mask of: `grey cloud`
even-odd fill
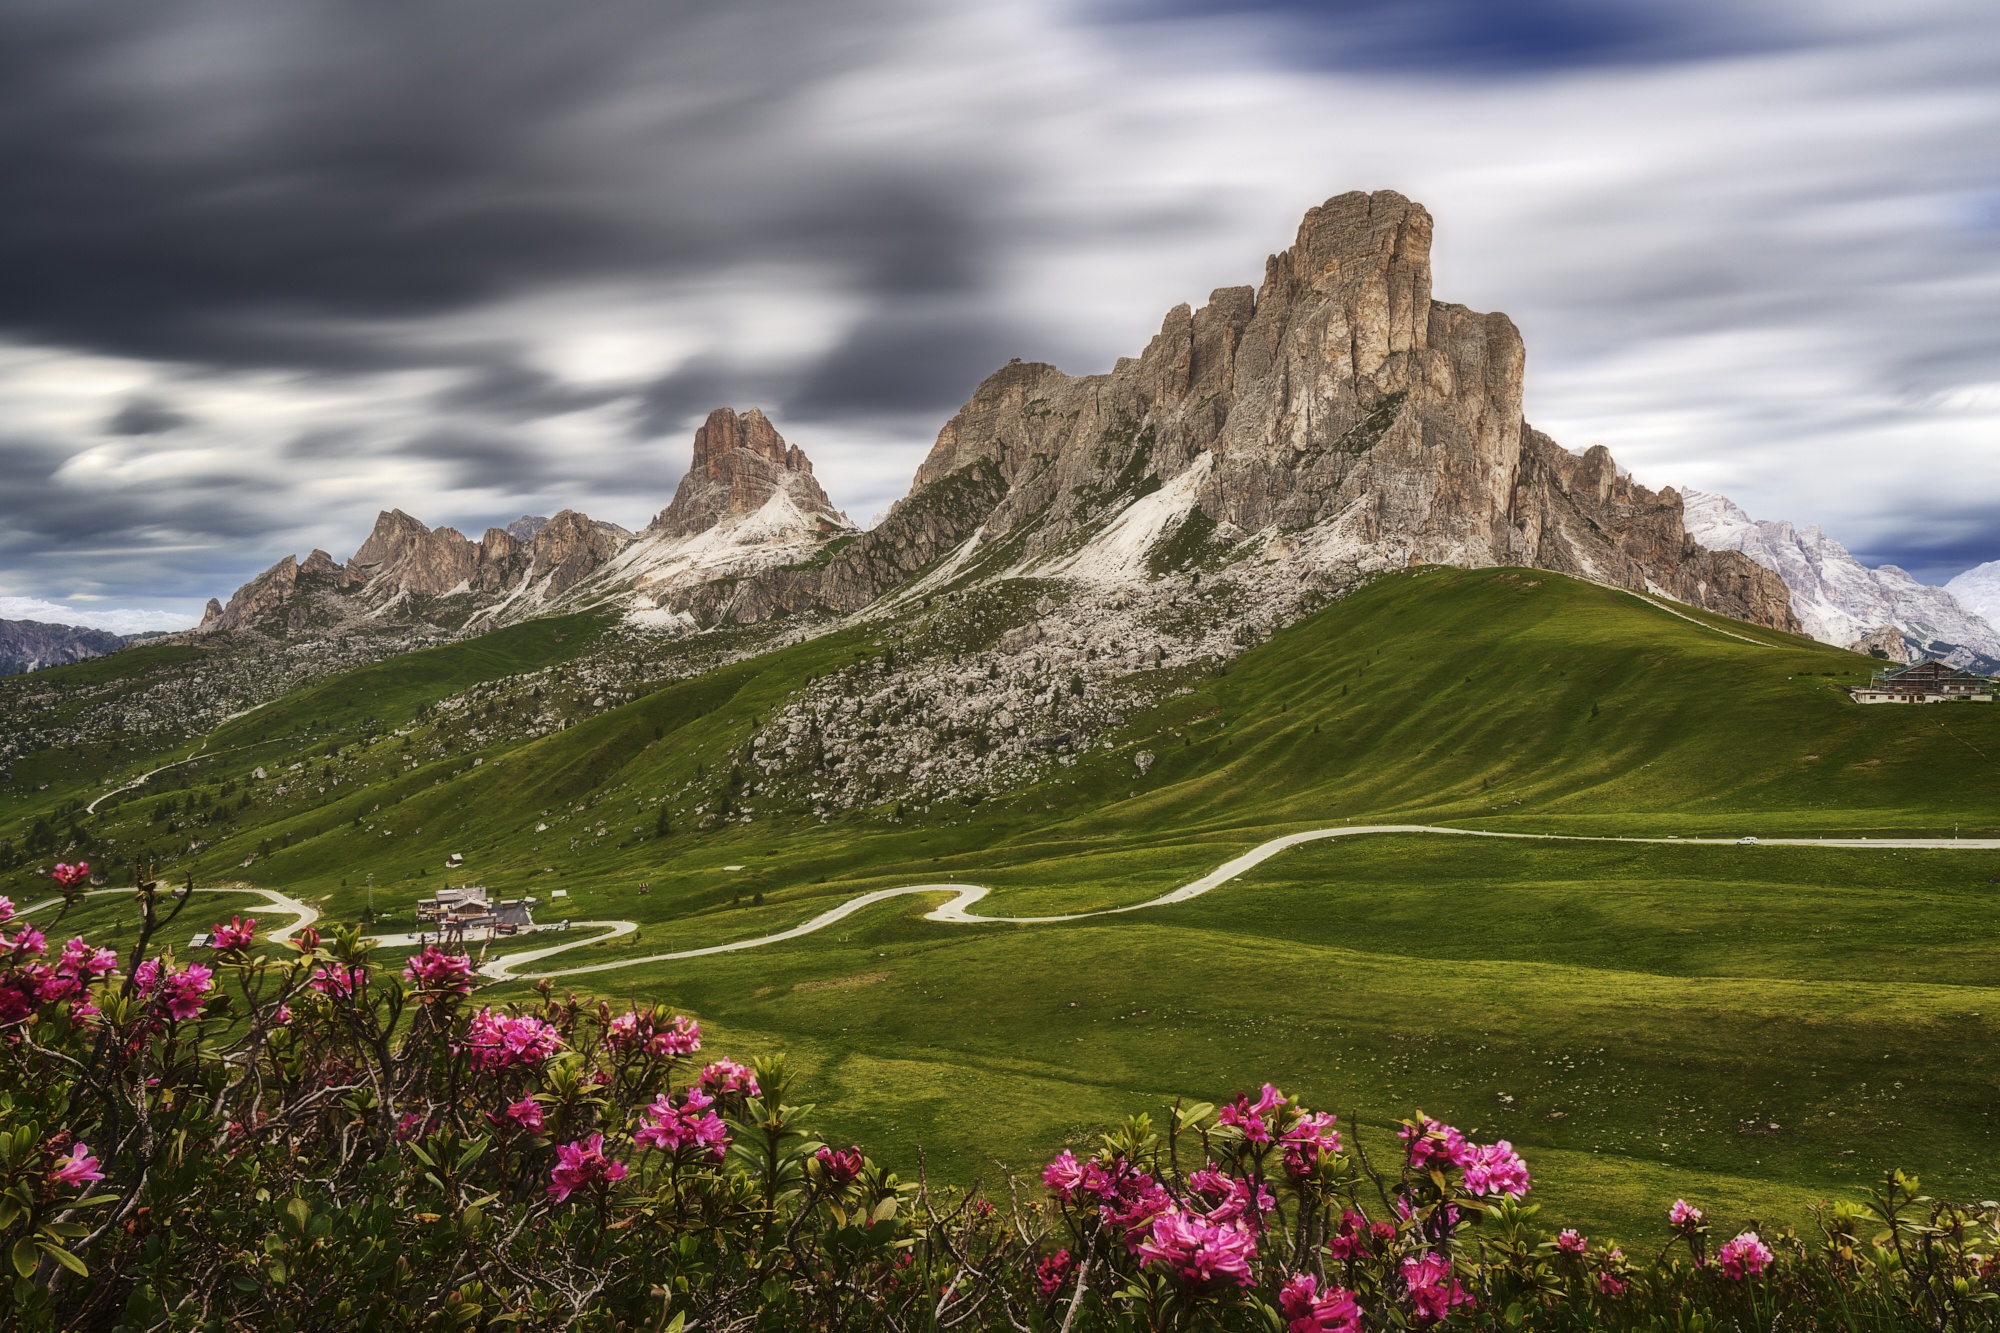
[[[104,429],[107,434],[126,436],[142,436],[168,433],[190,424],[192,418],[157,399],[146,396],[138,396],[127,401],[106,423]]]

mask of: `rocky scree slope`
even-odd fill
[[[1706,550],[1686,534],[1680,495],[1634,484],[1599,446],[1577,457],[1522,420],[1523,343],[1511,320],[1431,299],[1431,216],[1419,205],[1388,191],[1341,195],[1307,214],[1293,248],[1268,259],[1262,286],[1218,289],[1199,311],[1177,306],[1141,357],[1122,359],[1110,374],[1075,377],[1043,364],[1014,362],[990,377],[942,431],[908,494],[881,524],[819,565],[762,575],[757,600],[776,610],[858,610],[895,588],[929,592],[964,578],[1039,575],[1125,588],[1163,574],[1240,564],[1271,589],[1351,581],[1373,571],[1419,564],[1536,566],[1658,594],[1773,628],[1797,630],[1783,581],[1739,553]]]
[[[1724,496],[1690,490],[1684,495],[1688,530],[1704,547],[1739,552],[1780,576],[1790,590],[1793,609],[1806,633],[1823,642],[1899,661],[1937,659],[1980,672],[2000,671],[2000,635],[1986,619],[1963,606],[1952,585],[1943,588],[1922,584],[1898,566],[1866,567],[1815,525],[1801,529],[1788,521],[1755,520]]]

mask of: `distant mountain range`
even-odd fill
[[[91,628],[21,620],[0,620],[0,676],[20,674],[51,666],[62,665],[105,655],[138,638],[156,636],[128,636]]]
[[[1895,564],[1868,568],[1816,526],[1798,527],[1788,521],[1754,520],[1724,496],[1690,490],[1684,494],[1687,526],[1693,538],[1711,549],[1738,551],[1781,576],[1791,591],[1792,607],[1806,633],[1825,643],[1880,652],[1902,662],[1930,658],[1986,673],[2000,671],[2000,633],[1979,611],[2000,609],[2000,561],[1963,574],[1942,588],[1921,583]],[[1984,586],[1987,599],[1970,608],[1956,593],[1975,591]]]

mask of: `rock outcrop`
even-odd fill
[[[1783,583],[1742,555],[1704,550],[1687,539],[1677,494],[1650,491],[1621,476],[1602,449],[1575,457],[1528,427],[1522,415],[1524,344],[1509,318],[1432,300],[1429,255],[1433,221],[1421,206],[1388,191],[1343,195],[1308,213],[1292,248],[1267,260],[1262,286],[1218,289],[1200,310],[1176,307],[1145,351],[1104,375],[1073,377],[1045,364],[1015,362],[990,376],[940,433],[909,494],[881,524],[815,572],[767,578],[764,593],[775,607],[854,610],[950,554],[953,571],[983,567],[1117,583],[1189,566],[1226,550],[1283,552],[1272,578],[1290,578],[1335,564],[1359,571],[1419,563],[1537,565],[1671,597],[1778,628],[1796,629]]]
[[[1944,587],[1967,611],[1979,616],[1990,624],[2000,626],[2000,559],[1981,564],[1959,574],[1947,581]]]
[[[690,467],[678,485],[671,502],[646,529],[647,535],[688,538],[729,520],[743,518],[764,508],[774,496],[782,493],[802,516],[822,518],[836,528],[849,526],[822,490],[804,453],[795,446],[788,446],[760,409],[753,408],[739,417],[730,407],[716,408],[695,434]]]
[[[1782,578],[1804,632],[1823,642],[1867,652],[1871,649],[1857,646],[1865,638],[1879,648],[1883,627],[1893,627],[1905,644],[1890,660],[1906,661],[1933,658],[1978,671],[2000,670],[2000,635],[1988,621],[1961,605],[1950,589],[1925,585],[1894,564],[1869,569],[1815,525],[1799,528],[1787,521],[1753,520],[1742,509],[1721,495],[1689,491],[1686,498],[1688,528],[1698,541],[1712,549],[1739,552]]]

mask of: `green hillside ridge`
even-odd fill
[[[765,934],[867,889],[941,880],[993,885],[992,914],[1087,910],[1152,898],[1273,835],[1352,820],[1618,836],[2000,835],[1991,756],[2000,755],[2000,708],[1858,708],[1844,694],[1872,665],[1849,653],[1536,570],[1429,570],[1380,579],[1210,673],[1162,681],[1185,688],[1033,787],[985,800],[818,818],[730,792],[750,735],[806,683],[892,650],[905,661],[952,650],[942,610],[846,629],[666,685],[542,738],[471,747],[463,719],[424,711],[482,681],[505,708],[511,664],[474,640],[384,662],[241,719],[211,743],[252,746],[196,768],[208,810],[229,801],[210,848],[187,862],[199,881],[266,883],[354,917],[372,903],[388,928],[409,928],[411,900],[443,882],[446,851],[499,893],[542,895],[541,919],[634,919],[639,933],[549,963],[601,962]],[[924,1146],[933,1170],[959,1178],[1033,1164],[1088,1122],[1267,1078],[1376,1123],[1414,1107],[1515,1138],[1566,1211],[1640,1235],[1669,1190],[1795,1217],[1805,1201],[1890,1161],[1928,1172],[1953,1193],[1993,1194],[1991,1141],[1994,853],[1545,845],[1389,838],[1299,848],[1195,903],[1063,928],[951,927],[922,921],[923,900],[897,899],[811,938],[751,952],[577,977],[577,990],[682,1003],[731,1043],[790,1047],[812,1066],[821,1109],[885,1160]],[[160,840],[159,806],[190,795],[141,793],[92,827],[124,848]],[[343,785],[248,783],[251,756],[270,769],[341,767]],[[754,808],[753,822],[702,831],[693,812],[725,798]]]

